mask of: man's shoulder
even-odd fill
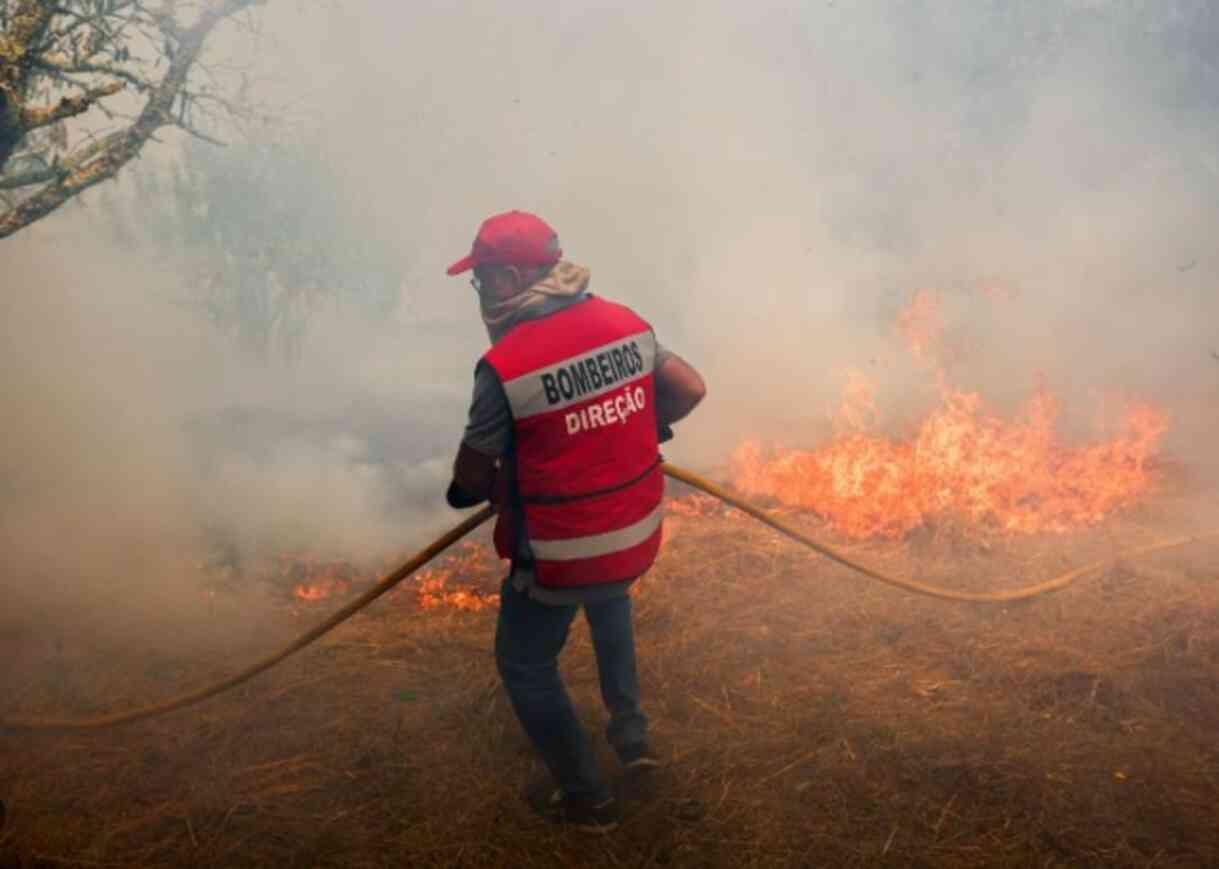
[[[644,326],[651,327],[647,320],[635,309],[627,304],[615,301],[599,296],[594,297],[600,311],[605,316],[636,321]]]
[[[529,370],[548,360],[556,361],[574,353],[587,351],[590,341],[616,339],[623,336],[653,331],[651,325],[628,306],[589,294],[585,294],[582,298],[547,315],[521,322],[506,333],[484,354],[481,361],[492,367],[502,380],[511,380],[520,369]]]

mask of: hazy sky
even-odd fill
[[[308,80],[336,162],[380,222],[400,233],[414,303],[454,316],[471,315],[469,294],[442,273],[486,214],[514,207],[537,210],[557,227],[569,256],[592,267],[596,289],[634,305],[654,320],[661,337],[708,371],[713,396],[676,449],[709,461],[740,435],[741,420],[781,425],[823,415],[826,394],[836,395],[846,368],[861,367],[892,343],[894,314],[917,288],[936,288],[957,302],[952,323],[986,351],[970,361],[971,386],[1024,393],[1040,370],[1065,389],[1163,390],[1167,382],[1207,382],[1216,273],[1212,238],[1216,224],[1219,15],[1205,3],[949,2],[606,4],[535,2],[515,4],[333,4],[294,18],[292,81]],[[977,291],[997,284],[1020,294],[1001,310]],[[879,378],[901,380],[901,353],[893,369]]]
[[[203,524],[246,542],[306,539],[344,551],[400,550],[449,519],[441,497],[482,337],[471,290],[443,268],[465,253],[482,218],[513,207],[539,212],[558,230],[567,257],[592,268],[594,290],[632,305],[653,321],[660,338],[706,373],[710,397],[666,453],[711,468],[745,435],[808,446],[852,367],[878,379],[883,412],[933,398],[892,330],[898,310],[921,287],[941,290],[951,338],[965,349],[953,376],[1010,408],[1042,374],[1078,406],[1114,388],[1169,403],[1181,419],[1170,447],[1191,460],[1205,460],[1219,376],[1214,238],[1219,210],[1217,14],[1208,3],[996,2],[616,3],[278,2],[266,10],[260,46],[263,95],[291,100],[287,116],[323,150],[373,231],[397,244],[406,277],[395,316],[373,326],[350,317],[318,315],[302,358],[293,365],[244,360],[175,304],[175,269],[82,241],[91,218],[67,209],[46,226],[3,243],[6,398],[17,425],[3,471],[5,542],[37,562],[86,528],[103,565],[148,540],[189,540]],[[267,424],[244,429],[222,412],[237,406]],[[212,419],[204,449],[182,423]],[[980,291],[998,285],[1016,295],[999,304]],[[466,323],[441,332],[420,322]]]

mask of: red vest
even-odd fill
[[[552,587],[574,587],[622,581],[642,575],[654,562],[660,543],[664,480],[659,465],[653,370],[657,343],[649,325],[628,308],[592,296],[547,316],[518,323],[482,357],[498,375],[508,400],[515,430],[515,490],[506,502],[501,500],[495,535],[497,553],[506,559],[516,556],[517,523],[522,517],[533,555],[537,583]]]

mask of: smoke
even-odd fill
[[[0,585],[7,618],[53,623],[108,610],[117,616],[173,609],[186,602],[182,580],[197,533],[189,503],[188,459],[173,431],[173,416],[182,410],[176,399],[194,374],[186,364],[199,334],[159,301],[155,283],[139,273],[125,270],[103,252],[77,244],[81,260],[75,263],[63,255],[63,240],[40,232],[6,247],[0,366],[4,369],[5,447],[0,453],[0,542],[7,562]]]
[[[0,453],[0,540],[9,566],[0,585],[10,617],[82,618],[108,633],[199,617],[208,585],[234,574],[250,586],[264,557],[289,552],[370,562],[420,543],[449,519],[442,498],[452,446],[460,432],[464,393],[419,380],[417,371],[435,342],[405,350],[399,334],[389,347],[340,314],[318,323],[308,350],[297,360],[260,360],[239,352],[200,315],[177,274],[75,233],[92,225],[79,213],[32,232],[6,249],[1,364],[4,368],[5,450]]]
[[[823,423],[849,368],[866,369],[889,389],[895,407],[916,381],[892,331],[897,312],[916,289],[937,289],[958,309],[950,337],[976,350],[959,364],[965,387],[982,389],[1008,408],[1043,376],[1075,406],[1094,403],[1096,391],[1157,395],[1192,411],[1216,372],[1208,354],[1216,266],[1209,252],[1219,174],[1213,155],[1217,71],[1205,48],[1219,26],[1207,4],[1186,2],[1139,8],[1109,3],[820,3],[609,5],[534,2],[499,10],[455,11],[446,4],[416,4],[398,11],[315,12],[309,24],[326,34],[325,55],[346,61],[313,96],[325,107],[331,152],[381,222],[396,227],[412,260],[412,284],[421,292],[448,293],[442,271],[486,214],[510,207],[535,208],[558,228],[569,256],[592,267],[595,287],[638,308],[653,320],[661,338],[706,371],[712,396],[670,450],[675,456],[711,463],[744,434],[796,438]],[[300,52],[294,79],[312,65],[314,54]],[[1015,292],[1005,303],[982,293],[996,287]]]
[[[448,521],[441,495],[464,417],[473,362],[484,347],[470,290],[443,270],[464,252],[483,217],[512,207],[537,211],[558,229],[567,257],[592,268],[594,290],[635,307],[654,323],[660,340],[704,371],[710,396],[665,452],[674,460],[714,466],[745,435],[805,446],[821,434],[849,369],[862,369],[880,383],[879,405],[893,426],[934,393],[893,330],[898,312],[918,288],[942,293],[956,381],[1010,410],[1042,377],[1089,419],[1097,396],[1119,392],[1168,404],[1177,424],[1168,447],[1185,462],[1206,463],[1218,374],[1213,229],[1219,216],[1219,166],[1213,154],[1219,73],[1206,49],[1219,33],[1219,18],[1206,3],[858,3],[576,4],[534,0],[457,8],[447,3],[270,5],[259,43],[264,97],[288,106],[377,233],[397,245],[404,277],[394,313],[375,324],[328,307],[314,313],[299,360],[260,362],[241,356],[181,301],[181,277],[90,239],[90,218],[70,210],[4,244],[6,385],[10,417],[3,460],[3,542],[14,559],[5,592],[46,595],[62,577],[93,577],[95,589],[126,575],[145,593],[219,538],[247,554],[301,546],[350,555],[402,550]]]

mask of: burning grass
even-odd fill
[[[422,609],[447,608],[476,612],[498,605],[498,584],[503,568],[491,548],[482,543],[466,540],[457,544],[431,564],[418,571],[403,584],[389,593],[391,600],[410,594]],[[314,608],[308,606],[351,594],[354,590],[370,585],[398,565],[386,563],[373,567],[358,567],[350,562],[295,558],[281,560],[280,576],[292,580],[292,596],[300,606],[299,612],[314,612]]]
[[[541,773],[506,703],[490,658],[495,608],[426,607],[416,588],[406,588],[257,681],[196,709],[115,731],[69,736],[5,736],[0,743],[0,795],[9,810],[0,837],[0,866],[615,866],[1199,866],[1219,863],[1214,807],[1219,801],[1219,577],[1208,545],[1119,566],[1052,597],[1008,608],[952,605],[896,593],[810,556],[773,533],[701,499],[682,499],[675,507],[662,559],[636,590],[641,678],[656,740],[670,762],[646,788],[622,784],[626,823],[609,838],[591,841],[533,819],[520,799],[521,787]],[[1167,487],[1142,507],[1072,536],[977,537],[946,521],[903,543],[880,539],[849,544],[871,564],[960,588],[992,589],[1043,577],[1134,544],[1192,529],[1197,504]],[[162,656],[113,644],[55,649],[31,633],[5,637],[13,711],[93,712],[109,698],[149,699],[209,680],[218,667],[212,655]],[[578,621],[562,668],[592,733],[605,725],[586,628]],[[284,605],[270,633],[296,630],[301,621]],[[63,657],[54,694],[46,686],[46,655]],[[473,570],[473,544],[449,560]]]
[[[1012,420],[990,411],[981,394],[952,385],[943,339],[945,330],[935,294],[921,290],[898,316],[896,326],[914,361],[934,379],[941,400],[907,437],[889,437],[874,432],[879,418],[871,380],[858,371],[849,372],[841,403],[831,421],[837,436],[810,449],[743,443],[732,457],[732,477],[746,496],[765,496],[818,513],[838,534],[855,539],[878,537],[900,538],[943,517],[1018,534],[1063,533],[1101,522],[1115,511],[1136,502],[1152,483],[1149,464],[1170,424],[1166,412],[1146,402],[1127,402],[1115,431],[1101,432],[1094,443],[1079,445],[1064,444],[1055,428],[1063,406],[1043,382]]]

